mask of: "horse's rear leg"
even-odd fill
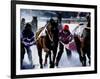
[[[82,57],[80,49],[78,49],[79,57],[80,61],[82,62],[83,61],[83,57]]]
[[[86,53],[86,48],[82,48],[83,55],[82,60],[82,65],[85,66],[86,66],[86,55],[87,51]]]
[[[75,42],[77,51],[79,55],[80,62],[82,63],[83,57],[82,59],[81,48],[80,50],[81,46],[81,43],[78,37],[74,37]]]
[[[44,65],[45,67],[47,63],[47,59],[49,54],[47,53],[46,52],[45,59]]]
[[[43,68],[42,59],[42,48],[38,48],[38,54],[39,58],[40,68]]]
[[[82,58],[82,66],[86,66],[86,57],[85,54]]]

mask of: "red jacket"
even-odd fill
[[[59,41],[63,42],[64,44],[68,44],[72,39],[72,35],[69,30],[65,32],[66,31],[61,30],[59,33]]]

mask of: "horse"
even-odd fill
[[[42,49],[44,49],[46,53],[46,60],[48,55],[49,57],[50,63],[49,61],[50,65],[50,68],[54,68],[54,65],[57,51],[58,43],[58,26],[57,28],[58,24],[59,23],[57,23],[52,19],[51,18],[49,22],[48,20],[48,24],[47,22],[46,26],[40,28],[36,33],[36,44],[38,52],[40,67],[41,68],[43,68],[42,55]],[[45,29],[47,29],[45,31],[46,35],[44,36],[40,36],[41,32]],[[51,52],[53,52],[53,57],[51,57]],[[47,50],[45,50],[46,47]]]
[[[90,27],[87,26],[89,25],[85,25],[85,28],[81,29],[81,34],[82,32],[81,36],[77,35],[78,34],[74,35],[74,39],[76,44],[76,48],[79,54],[79,58],[82,64],[82,66],[86,66],[86,54],[89,60],[89,66],[90,64],[91,59],[90,52]],[[78,27],[80,27],[79,25]]]

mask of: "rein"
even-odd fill
[[[48,35],[51,42],[53,41],[53,40],[48,31],[46,27],[46,31]]]

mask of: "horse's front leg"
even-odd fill
[[[53,50],[53,59],[52,66],[54,69],[55,65],[55,61],[57,52],[57,48],[56,46]]]
[[[52,66],[52,62],[51,51],[49,51],[47,52],[49,56],[49,60],[50,68],[54,68]]]

